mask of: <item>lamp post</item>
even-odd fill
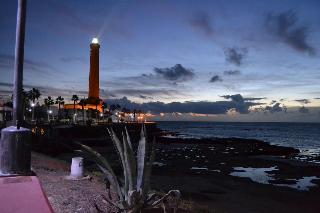
[[[18,0],[17,20],[16,31],[15,57],[14,70],[14,77],[13,100],[13,121],[16,126],[12,126],[5,128],[1,130],[0,151],[0,176],[13,175],[29,175],[31,172],[31,139],[30,130],[25,128],[21,128],[23,117],[22,109],[23,75],[24,49],[25,32],[26,12],[26,0]]]
[[[34,121],[34,111],[35,103],[31,103],[32,111],[32,121]]]
[[[52,110],[48,110],[48,120],[50,123],[50,115],[52,114]]]

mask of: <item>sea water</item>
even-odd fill
[[[191,122],[171,121],[169,122],[158,122],[158,127],[164,130],[172,131],[178,133],[177,137],[188,138],[228,138],[233,137],[237,138],[254,139],[262,140],[271,144],[296,148],[306,155],[320,156],[320,123],[289,123],[267,122],[268,123],[260,122],[249,123],[223,122]]]

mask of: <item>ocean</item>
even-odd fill
[[[292,123],[260,122],[250,123],[228,122],[193,122],[171,121],[169,122],[158,122],[158,127],[164,130],[172,131],[178,133],[177,137],[187,138],[191,137],[192,138],[231,138],[229,137],[252,139],[256,139],[264,141],[274,145],[278,145],[296,148],[300,150],[302,155],[320,156],[320,123]]]

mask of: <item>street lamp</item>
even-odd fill
[[[52,110],[48,110],[48,121],[50,121],[50,115],[52,114]]]
[[[31,104],[32,110],[32,121],[34,121],[34,111],[35,103],[32,102]],[[30,108],[29,112],[31,110]]]
[[[75,123],[76,122],[77,114],[76,112],[73,116],[73,122]]]

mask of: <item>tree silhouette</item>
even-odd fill
[[[83,118],[83,124],[85,124],[85,111],[84,107],[86,104],[86,99],[82,99],[79,101],[79,105],[80,104],[82,108]]]
[[[34,88],[33,88],[27,92],[27,96],[29,100],[31,100],[33,105],[32,108],[32,120],[34,120],[35,108],[34,110],[35,106],[35,100],[38,100],[40,98],[41,94],[39,90]]]
[[[49,115],[50,113],[49,112],[50,108],[54,103],[54,101],[51,96],[48,96],[48,97],[44,99],[44,103],[48,110],[47,109],[48,119],[48,123],[50,119]]]
[[[71,101],[72,99],[73,102],[73,106],[74,114],[75,116],[76,112],[75,106],[78,101],[79,101],[79,97],[76,95],[72,95]]]
[[[60,96],[59,95],[56,99],[56,102],[54,103],[58,104],[58,121],[60,121],[61,117],[60,113],[61,107],[61,105],[64,105],[64,98]]]

